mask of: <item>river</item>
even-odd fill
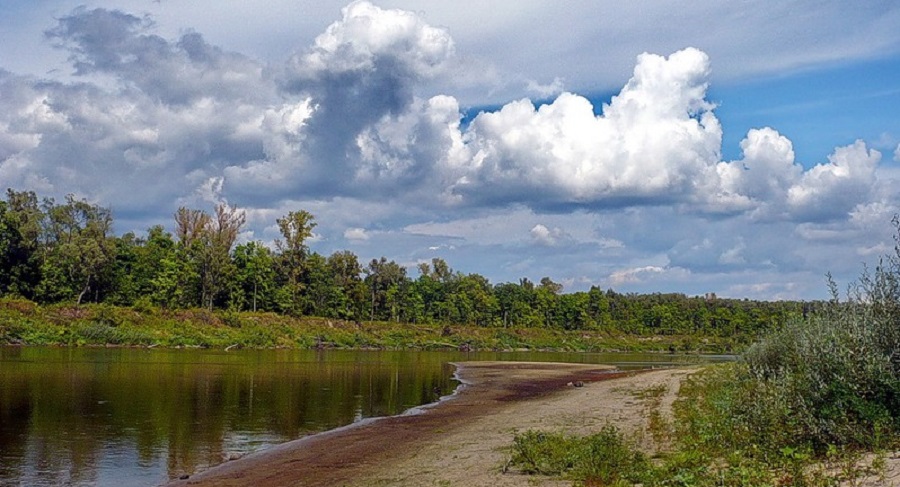
[[[531,352],[470,352],[250,350],[229,351],[104,348],[0,347],[0,486],[153,486],[259,449],[368,418],[396,414],[452,393],[456,385],[449,362],[475,360],[511,360],[604,363],[629,368],[711,360],[707,357],[649,354],[590,354]]]

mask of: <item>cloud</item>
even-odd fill
[[[761,219],[782,218],[797,221],[820,221],[846,218],[857,205],[870,202],[877,182],[876,172],[881,156],[879,152],[867,148],[865,143],[859,140],[851,145],[837,148],[828,158],[828,163],[820,164],[806,170],[794,161],[792,142],[769,127],[750,131],[741,144],[743,160],[719,163],[716,167],[717,181],[712,181],[706,192],[710,211],[747,211]]]
[[[628,283],[635,283],[640,282],[640,275],[651,273],[659,274],[665,271],[664,267],[654,266],[646,266],[637,268],[620,270],[613,273],[609,276],[609,280],[615,285],[620,285]]]
[[[59,20],[57,26],[47,31],[46,35],[59,47],[68,51],[76,75],[110,74],[127,89],[133,87],[163,103],[183,105],[211,94],[218,98],[234,100],[262,100],[274,89],[273,83],[263,83],[263,65],[237,53],[226,52],[205,42],[200,34],[193,32],[184,33],[175,44],[149,32],[154,23],[147,17],[139,17],[116,10],[78,8]]]
[[[875,182],[875,170],[882,156],[878,151],[868,149],[863,141],[857,140],[853,145],[838,148],[828,158],[830,163],[818,165],[805,172],[800,180],[788,190],[787,199],[788,205],[801,220],[812,221],[844,217],[860,203],[868,201],[869,196]]]
[[[896,162],[900,162],[900,144],[898,144],[893,154],[894,161]]]
[[[761,218],[784,218],[808,221],[845,217],[856,204],[869,202],[865,189],[873,185],[877,154],[860,145],[836,151],[829,162],[806,171],[796,162],[790,141],[769,127],[750,131],[742,144],[743,160],[720,162],[722,128],[706,95],[711,67],[708,55],[690,47],[667,56],[640,54],[629,82],[598,111],[584,96],[565,92],[541,107],[526,98],[480,114],[464,126],[458,101],[449,95],[417,96],[417,91],[427,79],[443,76],[455,54],[455,42],[445,29],[433,27],[413,12],[380,8],[362,0],[348,5],[312,46],[293,55],[280,71],[206,43],[198,33],[186,33],[173,43],[153,34],[153,21],[117,11],[76,9],[47,34],[69,52],[77,75],[103,74],[115,77],[120,88],[111,92],[89,84],[45,86],[29,100],[31,123],[55,123],[60,140],[52,147],[48,136],[53,129],[4,133],[5,172],[25,174],[18,157],[27,154],[52,186],[66,171],[40,163],[42,151],[58,152],[65,138],[69,151],[100,162],[96,173],[139,168],[147,175],[165,170],[182,176],[180,203],[190,202],[215,177],[223,197],[245,205],[265,205],[300,194],[316,198],[343,196],[367,200],[388,199],[417,202],[435,210],[458,207],[492,207],[519,204],[539,210],[590,209],[673,204],[688,212],[732,214],[746,212]],[[102,135],[77,133],[78,127],[106,127]],[[77,102],[88,99],[103,112]],[[68,100],[39,104],[40,97],[61,100]],[[75,121],[74,131],[58,125]]]
[[[803,170],[802,166],[795,163],[792,142],[773,129],[767,128],[750,130],[741,144],[743,159],[738,161],[716,164],[718,180],[712,183],[716,186],[710,190],[720,211],[727,211],[733,209],[753,209],[772,200],[782,200],[786,189],[799,178]],[[783,201],[777,201],[779,207]]]
[[[541,84],[533,80],[528,80],[526,87],[527,91],[535,94],[540,97],[544,98],[558,95],[564,91],[564,84],[562,78],[557,77],[549,84]]]
[[[453,40],[445,29],[429,26],[423,19],[413,12],[395,9],[382,9],[366,1],[356,1],[342,9],[343,20],[332,23],[325,32],[317,37],[313,48],[303,55],[295,56],[291,63],[292,73],[296,80],[330,78],[346,73],[367,73],[383,70],[395,70],[421,77],[427,77],[435,73],[452,54],[454,47]]]
[[[370,239],[369,235],[365,229],[361,228],[349,228],[344,231],[343,236],[346,240],[355,241],[365,241]]]
[[[571,237],[560,228],[556,227],[549,229],[542,224],[537,224],[530,230],[530,234],[534,242],[539,245],[552,247],[557,245],[562,241],[571,239]]]
[[[267,158],[229,167],[226,171],[232,190],[249,197],[263,190],[275,195],[287,196],[298,191],[317,195],[381,193],[389,178],[402,178],[416,170],[403,159],[408,147],[397,147],[390,139],[393,133],[403,130],[429,130],[416,117],[428,119],[433,113],[434,103],[424,103],[413,95],[423,81],[440,74],[454,54],[453,40],[446,30],[430,26],[414,13],[396,9],[382,9],[364,1],[357,1],[342,9],[342,19],[333,23],[317,38],[311,48],[296,54],[288,62],[280,82],[286,94],[299,96],[305,106],[315,108],[305,117],[302,132],[292,132],[287,144],[281,144],[285,150],[267,151]],[[434,145],[422,139],[418,145],[430,156]],[[460,118],[454,101],[453,117]],[[372,185],[372,178],[381,180],[381,185]],[[376,157],[386,153],[386,163]],[[400,137],[407,138],[412,134],[400,133]]]
[[[471,157],[464,165],[464,174],[452,185],[451,192],[467,200],[480,203],[504,203],[524,200],[534,205],[584,204],[589,205],[655,204],[681,200],[691,193],[695,176],[718,160],[721,141],[721,127],[712,112],[713,105],[704,99],[710,62],[705,54],[695,49],[686,49],[667,57],[645,54],[640,56],[632,78],[598,117],[587,98],[565,92],[550,104],[537,108],[528,100],[513,102],[494,112],[482,113],[473,120],[465,137]]]

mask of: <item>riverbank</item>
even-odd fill
[[[569,330],[535,327],[484,327],[468,325],[421,324],[370,321],[361,322],[311,317],[295,317],[269,313],[211,311],[203,309],[169,310],[154,308],[141,309],[92,304],[79,306],[63,305],[40,306],[30,301],[0,298],[0,345],[95,346],[234,349],[239,348],[435,350],[495,350],[499,351],[524,350],[598,352],[626,351],[631,352],[679,352],[712,354],[733,353],[749,344],[751,335],[722,335],[627,334],[614,330]]]
[[[305,438],[224,464],[186,479],[173,482],[168,486],[266,486],[461,485],[522,486],[533,485],[535,478],[514,472],[501,472],[507,457],[505,452],[516,433],[535,428],[582,434],[595,432],[608,423],[638,435],[648,430],[650,417],[646,410],[653,405],[666,411],[675,399],[681,379],[696,369],[667,369],[636,373],[624,373],[605,366],[574,364],[505,362],[470,362],[460,364],[457,374],[464,384],[454,397],[440,402],[423,413],[385,418]],[[640,437],[645,448],[654,449],[652,438]],[[650,400],[645,390],[666,391]],[[543,479],[548,486],[557,481]]]

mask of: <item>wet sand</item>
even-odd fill
[[[680,379],[689,372],[682,369],[670,369],[639,373],[625,373],[603,365],[514,362],[469,362],[457,364],[457,376],[464,383],[455,395],[416,413],[368,421],[294,441],[223,464],[185,479],[172,482],[167,486],[250,486],[254,487],[372,485],[533,485],[534,478],[500,471],[506,454],[501,450],[510,444],[516,432],[529,428],[559,429],[581,433],[596,431],[608,422],[627,430],[641,431],[648,415],[636,392],[661,383],[668,387],[663,407],[674,399]],[[569,385],[582,380],[584,387]]]

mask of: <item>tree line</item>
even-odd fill
[[[42,304],[91,302],[140,308],[155,307],[167,309],[197,308],[272,312],[360,321],[389,321],[409,323],[463,324],[490,327],[543,327],[573,330],[604,330],[637,334],[708,334],[724,336],[753,333],[784,323],[791,316],[807,313],[816,303],[776,302],[690,297],[680,294],[623,294],[594,287],[585,292],[563,293],[561,285],[546,277],[535,283],[525,278],[513,283],[492,284],[484,276],[455,271],[439,257],[417,265],[417,277],[411,277],[405,267],[384,257],[362,264],[354,253],[343,249],[326,257],[310,250],[307,244],[316,225],[314,216],[304,210],[292,211],[276,221],[281,235],[272,249],[258,241],[236,243],[245,222],[245,212],[225,204],[217,205],[213,213],[181,207],[174,215],[172,233],[161,226],[152,226],[143,237],[130,233],[113,235],[111,210],[68,195],[63,202],[9,189],[0,204],[0,296],[25,298]]]

